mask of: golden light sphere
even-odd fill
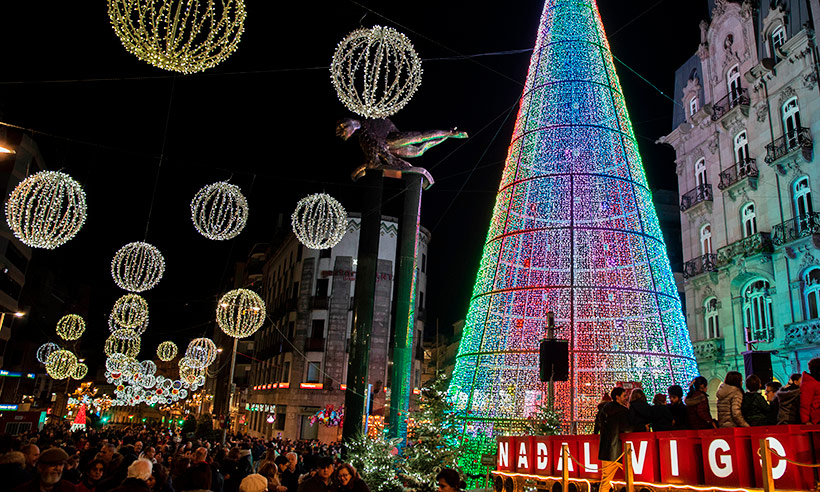
[[[78,363],[77,357],[71,352],[67,350],[57,350],[49,355],[45,365],[50,378],[61,380],[70,377]]]
[[[208,239],[215,240],[228,240],[234,238],[242,231],[246,224],[249,211],[247,200],[238,187],[226,182],[217,182],[202,188],[190,204],[192,220],[197,231]]]
[[[140,339],[138,334],[134,331],[130,329],[117,329],[112,332],[105,342],[104,349],[105,354],[110,357],[115,354],[121,354],[132,359],[138,356],[140,349]]]
[[[56,332],[59,336],[65,340],[78,340],[83,334],[86,327],[84,320],[81,316],[74,314],[69,314],[62,317],[57,323]]]
[[[119,328],[125,328],[134,330],[140,335],[145,331],[148,321],[148,305],[144,298],[136,294],[126,294],[118,299],[111,310],[109,327],[113,331]]]
[[[137,293],[149,290],[157,285],[163,276],[165,265],[164,258],[157,248],[150,244],[143,242],[131,242],[118,250],[111,262],[111,273],[116,284],[124,290]]]
[[[329,195],[322,193],[318,193],[306,197],[300,200],[291,216],[293,232],[302,244],[311,249],[330,249],[341,241],[347,230],[347,213],[343,206],[335,199]]]
[[[258,294],[248,289],[236,289],[225,293],[218,303],[216,311],[216,320],[222,331],[234,338],[243,338],[253,335],[262,325],[266,317],[266,311],[264,302]]]
[[[166,362],[171,360],[177,356],[178,350],[177,345],[170,341],[165,341],[160,343],[157,349],[157,355],[159,359]]]
[[[188,346],[185,353],[186,364],[193,368],[198,369],[205,368],[214,362],[217,356],[217,348],[213,341],[207,338],[198,338],[191,341]]]
[[[199,378],[205,374],[205,368],[195,368],[185,363],[187,358],[182,358],[179,363],[179,367],[180,379],[190,384],[194,384]]]
[[[88,373],[88,366],[84,363],[77,363],[74,369],[70,375],[71,379],[79,380],[83,379]]]

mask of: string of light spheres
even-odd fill
[[[186,364],[195,369],[205,368],[214,362],[217,356],[217,348],[213,341],[207,338],[196,338],[191,341],[188,346],[185,353]]]
[[[157,248],[145,242],[131,242],[120,248],[114,256],[111,263],[111,273],[116,284],[124,290],[137,293],[149,290],[157,285],[163,276],[165,268],[165,262],[164,258]]]
[[[74,237],[82,227],[86,219],[87,209],[85,192],[77,182],[65,173],[53,171],[43,171],[30,176],[17,185],[9,197],[5,208],[7,222],[14,235],[25,244],[34,248],[55,249]]]
[[[235,338],[245,338],[254,334],[262,325],[266,317],[266,311],[264,302],[258,294],[248,289],[235,289],[224,294],[216,306],[216,322],[225,334]]]
[[[52,342],[46,342],[38,348],[35,354],[37,360],[42,364],[46,364],[49,356],[54,352],[60,350],[60,347],[56,344]]]
[[[132,330],[128,329],[119,329],[113,331],[109,337],[105,340],[104,350],[105,354],[110,357],[116,354],[121,354],[131,359],[136,358],[140,350],[140,339],[138,334]]]
[[[70,351],[61,349],[53,352],[48,357],[45,364],[47,372],[51,378],[60,380],[70,377],[78,363],[77,357]]]
[[[163,341],[158,345],[157,350],[157,357],[161,360],[167,362],[171,360],[176,357],[178,350],[177,345],[170,341]]]
[[[322,193],[318,193],[306,197],[300,200],[291,216],[293,232],[302,244],[311,249],[330,249],[341,241],[347,231],[347,213],[343,206],[335,199],[329,195]]]
[[[68,314],[59,319],[56,328],[56,332],[62,339],[70,341],[79,339],[83,334],[86,328],[85,322],[82,317],[76,314]]]
[[[247,200],[238,187],[226,182],[218,182],[201,188],[190,204],[192,220],[197,231],[208,239],[217,240],[226,240],[234,238],[242,231],[246,224],[249,210]]]
[[[148,305],[144,298],[136,294],[126,294],[118,299],[115,303],[110,314],[109,321],[109,327],[112,332],[121,328],[131,329],[141,335],[147,327],[148,321]]]

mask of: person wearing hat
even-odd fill
[[[266,492],[268,489],[268,482],[267,478],[259,474],[251,474],[242,479],[239,488],[239,492]]]
[[[14,490],[14,492],[76,492],[76,486],[67,480],[63,480],[62,477],[65,464],[69,457],[65,451],[59,448],[50,448],[40,453],[36,466],[36,477],[32,480],[21,485]]]

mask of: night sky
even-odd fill
[[[110,278],[110,258],[125,243],[146,238],[164,253],[167,272],[158,287],[144,294],[151,308],[151,321],[143,340],[142,358],[153,357],[157,342],[170,337],[184,346],[190,338],[212,333],[214,305],[231,277],[234,262],[244,258],[254,244],[271,241],[280,213],[286,226],[297,201],[305,195],[324,191],[336,197],[350,212],[359,212],[360,187],[350,181],[349,173],[362,161],[357,144],[334,137],[335,120],[350,115],[336,98],[327,69],[337,42],[358,26],[389,25],[409,36],[423,60],[424,78],[418,94],[392,119],[401,131],[458,128],[470,132],[471,139],[447,141],[412,163],[428,168],[438,182],[423,197],[422,225],[432,231],[428,263],[427,328],[433,330],[437,319],[443,333],[465,316],[529,61],[530,52],[456,59],[461,55],[532,49],[543,1],[490,2],[454,1],[378,2],[283,2],[251,0],[239,50],[222,64],[199,75],[175,76],[138,60],[123,48],[110,26],[105,2],[6,2],[0,38],[4,56],[0,82],[0,121],[32,129],[49,169],[68,172],[86,188],[89,210],[88,221],[77,237],[55,251],[35,250],[31,266],[50,269],[70,290],[89,285],[89,331],[82,342],[81,355],[101,354],[110,306],[123,293]],[[696,51],[699,40],[698,22],[708,16],[706,1],[642,0],[598,0],[614,55],[671,96],[674,70]],[[651,187],[677,190],[673,151],[653,142],[671,130],[672,102],[616,61]],[[211,242],[194,231],[188,204],[200,187],[226,178],[243,189],[250,202],[250,223],[237,239],[227,242]],[[52,329],[57,320],[31,315],[30,330],[15,330],[14,336],[58,340]],[[398,187],[385,190],[385,214],[398,215],[401,202]]]

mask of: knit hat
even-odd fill
[[[240,492],[263,492],[267,491],[268,485],[268,480],[263,476],[259,474],[252,474],[245,477],[241,482],[239,488]]]
[[[49,448],[41,453],[38,460],[38,463],[43,464],[61,464],[65,462],[69,457],[67,453],[60,448]]]

